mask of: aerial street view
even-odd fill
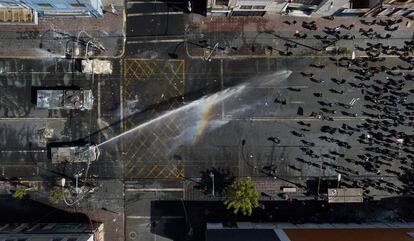
[[[0,241],[270,241],[414,241],[414,0],[401,0],[0,0]]]

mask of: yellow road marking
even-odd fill
[[[178,135],[182,127],[180,122],[171,117],[160,123],[155,123],[150,130],[137,130],[134,138],[123,143],[124,147],[124,177],[129,178],[182,178],[184,175],[184,166],[181,160],[177,163],[167,158],[162,151],[167,147],[163,140]],[[135,59],[125,59],[124,64],[124,100],[130,100],[135,98],[132,86],[136,88],[135,83],[145,84],[145,81],[151,80],[165,82],[160,86],[161,96],[154,95],[154,107],[149,114],[156,116],[160,114],[156,111],[156,106],[172,97],[182,96],[184,92],[184,60],[156,60],[133,58]],[[124,131],[133,128],[141,123],[134,123],[134,120],[131,118],[124,122]],[[182,102],[174,101],[168,105],[169,110],[175,108]],[[123,109],[125,116],[127,110]],[[158,146],[155,148],[150,148],[154,146]]]

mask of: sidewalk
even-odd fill
[[[72,47],[72,41],[67,37],[76,38],[82,30],[95,39],[94,41],[101,43],[107,51],[95,56],[101,58],[118,58],[122,57],[124,51],[125,37],[125,14],[123,6],[118,6],[119,17],[109,12],[105,13],[102,18],[84,17],[48,17],[39,19],[39,24],[35,26],[0,26],[0,32],[2,32],[0,39],[0,58],[16,58],[21,59],[49,57],[57,57],[61,58],[65,57],[67,46]],[[109,6],[104,9],[110,11]],[[81,38],[86,36],[81,33]],[[60,33],[67,34],[66,37]]]
[[[86,215],[91,221],[100,222],[104,224],[105,241],[124,241],[124,206],[123,183],[117,180],[108,180],[106,181],[100,181],[101,187],[94,192],[89,194],[83,199],[77,203],[71,206],[66,205],[62,200],[56,204],[50,202],[48,198],[49,192],[44,190],[40,192],[30,192],[29,195],[30,199],[43,204],[48,205],[68,213],[77,213]]]
[[[337,17],[333,20],[330,20],[319,17],[312,18],[310,17],[301,17],[283,16],[275,14],[268,14],[263,17],[205,17],[197,15],[192,15],[191,20],[191,28],[204,32],[253,32],[261,31],[284,32],[294,32],[297,30],[307,32],[315,32],[310,30],[305,29],[301,26],[303,21],[308,22],[314,21],[319,28],[318,31],[322,30],[324,27],[335,28],[342,24],[348,26],[352,24],[356,25],[353,30],[357,32],[360,27],[368,29],[372,27],[374,31],[379,30],[383,30],[384,26],[376,25],[368,26],[361,23],[360,20],[363,19],[369,22],[375,19],[378,21],[382,18],[372,18],[342,17]],[[413,27],[407,28],[405,25],[407,21],[413,23],[414,21],[404,18],[403,17],[403,22],[399,24],[400,28],[408,31],[412,31]],[[286,21],[290,22],[292,24],[285,24]],[[292,23],[296,20],[296,24]]]
[[[298,180],[288,180],[288,182],[285,180],[266,177],[253,177],[253,184],[256,191],[260,194],[259,199],[261,201],[267,201],[271,200],[276,201],[286,200],[285,196],[286,192],[282,191],[282,187],[293,187],[298,189],[294,192],[289,193],[289,197],[300,200],[305,200],[314,199],[314,196],[310,195],[306,195],[306,190],[292,184],[293,182],[303,186],[306,184],[304,181],[298,182]],[[185,201],[223,201],[226,199],[224,194],[216,193],[214,197],[209,193],[206,194],[202,187],[195,181],[201,181],[198,179],[193,180],[186,180],[184,185],[185,189]]]
[[[361,23],[359,18],[339,17],[334,20],[329,20],[321,18],[289,17],[277,15],[267,15],[264,17],[205,17],[193,15],[191,19],[192,20],[186,36],[186,41],[187,53],[190,58],[202,58],[205,54],[205,50],[214,46],[217,42],[220,47],[215,50],[211,58],[264,58],[310,56],[333,56],[325,50],[329,46],[341,48],[349,50],[344,56],[350,57],[355,45],[365,46],[367,42],[384,42],[388,45],[401,46],[412,37],[412,29],[411,24],[412,20],[404,19],[399,25],[399,31],[391,32],[384,31],[384,26],[376,25],[369,26]],[[341,34],[349,34],[355,36],[355,39],[342,39],[336,42],[334,37],[325,33],[326,28],[334,28],[339,27],[342,25],[346,26],[355,25],[351,30],[340,28]],[[371,28],[375,31],[383,35],[387,33],[392,33],[393,38],[384,40],[378,39],[370,39],[361,35],[360,28],[367,30]],[[318,27],[317,31],[310,30],[302,27],[302,22],[310,22],[314,21]],[[304,39],[294,37],[295,32],[308,35]],[[365,52],[355,51],[357,57],[367,56]],[[364,20],[370,22],[375,18],[364,18]],[[203,42],[208,44],[206,49],[201,46]],[[287,50],[287,46],[295,46],[291,47]],[[325,36],[329,39],[324,40]]]

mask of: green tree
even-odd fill
[[[238,214],[240,210],[243,215],[251,215],[253,208],[264,207],[258,202],[259,197],[259,193],[255,189],[253,185],[251,177],[246,177],[248,178],[237,179],[230,185],[226,189],[226,199],[224,203],[227,209],[229,210],[233,209],[234,214]]]
[[[351,54],[352,52],[351,50],[345,47],[340,47],[337,49],[337,53],[340,55],[344,55]]]
[[[27,195],[27,189],[23,188],[17,188],[14,193],[13,196],[14,198],[21,199],[25,196]]]
[[[59,187],[54,187],[50,190],[49,195],[49,201],[56,204],[63,199],[63,197],[65,190],[63,188]]]

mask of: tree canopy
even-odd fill
[[[54,187],[50,190],[49,197],[49,201],[55,204],[59,203],[63,198],[64,194],[64,189],[60,187]]]
[[[14,198],[21,199],[25,196],[27,195],[27,190],[23,188],[17,188],[14,193],[13,196]]]
[[[240,211],[244,215],[251,215],[253,208],[264,207],[258,202],[259,197],[259,193],[255,190],[251,177],[246,178],[238,179],[234,181],[231,185],[227,186],[226,191],[226,199],[224,203],[227,209],[229,210],[233,209],[234,214],[238,214]]]

